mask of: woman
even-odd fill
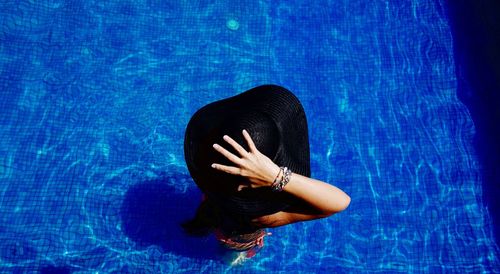
[[[208,104],[194,114],[187,126],[184,146],[186,162],[192,177],[203,193],[203,200],[197,211],[195,218],[182,224],[186,232],[192,235],[205,235],[213,231],[221,244],[233,250],[246,251],[246,257],[252,257],[264,244],[264,237],[270,235],[265,229],[284,225],[296,222],[328,217],[345,209],[350,204],[350,197],[337,187],[310,177],[310,165],[307,121],[302,105],[296,96],[285,88],[274,85],[262,85],[246,91],[238,95]]]

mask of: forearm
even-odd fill
[[[267,187],[272,186],[273,182],[274,176],[279,176],[281,172],[280,168],[268,157],[262,153],[258,151],[250,136],[246,130],[242,131],[250,149],[250,153],[228,136],[224,134],[223,139],[230,143],[233,147],[243,157],[238,157],[219,145],[213,143],[213,147],[227,158],[238,165],[238,167],[222,165],[213,163],[212,167],[223,171],[230,174],[240,175],[248,178],[249,184],[246,186],[243,184],[237,187],[238,191],[246,187]],[[289,173],[285,176],[290,176],[287,184],[282,191],[285,191],[295,196],[305,202],[307,206],[320,212],[319,216],[331,214],[344,210],[350,204],[350,197],[340,189],[330,184],[295,173]]]
[[[343,210],[350,204],[350,197],[340,189],[332,185],[326,183],[322,181],[311,178],[292,172],[289,182],[285,186],[283,190],[301,199],[315,209],[326,214],[333,214]]]

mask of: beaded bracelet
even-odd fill
[[[284,186],[289,182],[292,171],[290,170],[286,167],[281,166],[280,168],[280,172],[283,171],[283,174],[280,180],[278,181],[274,180],[272,186],[271,186],[273,191],[278,192],[283,191]],[[278,173],[278,177],[279,175],[281,173]]]
[[[279,171],[277,175],[273,181],[272,185],[271,183],[271,188],[275,189],[278,184],[283,180],[284,173],[283,171],[283,176],[282,174],[281,179],[278,179],[280,175],[284,169],[283,167],[279,167]]]
[[[283,169],[280,167],[279,171],[277,175],[273,181],[274,182],[270,185],[273,186],[276,184],[276,180],[277,180]]]

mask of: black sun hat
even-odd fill
[[[285,209],[298,202],[297,198],[286,192],[273,192],[271,187],[247,188],[237,191],[238,186],[249,182],[245,177],[226,173],[212,168],[210,164],[215,163],[230,166],[238,166],[212,147],[215,142],[240,158],[239,153],[228,143],[222,139],[223,135],[228,135],[242,146],[245,150],[250,151],[247,142],[242,133],[243,128],[249,133],[257,149],[272,160],[277,166],[285,166],[295,173],[310,177],[310,157],[307,120],[303,107],[297,97],[290,91],[283,87],[275,85],[261,85],[231,97],[210,103],[196,111],[187,124],[184,142],[184,152],[188,169],[194,181],[210,200],[217,204],[226,212],[239,215],[260,216],[274,213]]]

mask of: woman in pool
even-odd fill
[[[182,225],[186,232],[192,235],[205,235],[213,231],[221,244],[230,249],[246,252],[246,257],[253,257],[264,244],[264,237],[270,235],[265,229],[302,221],[324,218],[344,210],[350,204],[350,197],[337,187],[310,177],[310,167],[307,123],[304,110],[297,97],[287,89],[274,85],[262,85],[246,91],[235,96],[214,102],[202,108],[195,113],[187,126],[184,146],[187,166],[194,180],[203,193],[202,202],[197,211],[194,219],[184,222]]]

